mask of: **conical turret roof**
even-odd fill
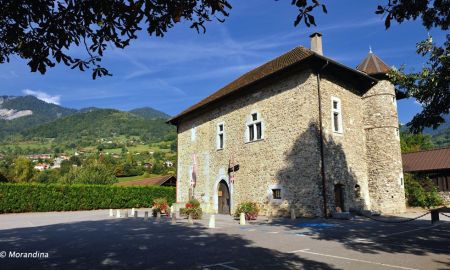
[[[370,50],[368,54],[364,60],[356,67],[356,69],[365,73],[369,75],[382,75],[387,73],[390,69],[390,67],[385,63],[377,56]]]

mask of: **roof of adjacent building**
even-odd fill
[[[120,186],[139,186],[158,185],[162,185],[169,180],[173,178],[175,178],[175,176],[171,175],[167,175],[165,176],[161,176],[150,178],[136,180],[121,182],[115,184],[115,185]]]
[[[368,54],[364,60],[355,68],[360,71],[370,75],[385,74],[390,70],[390,67],[385,63],[377,56],[370,50]]]
[[[450,169],[450,147],[448,148],[443,148],[424,151],[415,152],[402,154],[403,164],[403,170],[406,172],[428,172],[440,170],[445,170]]]
[[[362,72],[344,65],[324,56],[320,55],[305,47],[299,46],[280,56],[246,73],[201,101],[185,110],[168,121],[170,123],[177,124],[180,119],[195,111],[202,109],[217,101],[222,100],[232,94],[237,93],[262,80],[267,79],[282,71],[300,64],[305,64],[305,68],[310,68],[317,69],[326,65],[327,67],[325,72],[332,72],[340,75],[336,77],[341,80],[349,80],[361,85],[364,90],[368,89],[376,83],[376,79]]]

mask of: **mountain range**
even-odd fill
[[[0,136],[3,138],[18,135],[28,138],[40,137],[49,138],[57,138],[73,139],[87,136],[91,137],[109,137],[113,135],[122,135],[145,136],[151,139],[162,139],[168,136],[173,137],[174,132],[174,128],[165,123],[170,116],[160,111],[147,107],[134,109],[129,112],[111,109],[103,109],[91,107],[78,110],[64,107],[58,105],[45,102],[33,96],[0,96]]]
[[[123,111],[111,109],[102,109],[94,107],[90,107],[77,110],[45,102],[33,96],[0,96],[0,140],[10,137],[19,135],[27,139],[38,138],[53,138],[63,140],[79,140],[87,137],[91,140],[119,135],[140,136],[150,140],[163,140],[167,138],[175,139],[175,128],[165,123],[170,116],[163,112],[147,107],[134,109],[129,111]],[[434,130],[430,128],[425,129],[424,133],[431,135],[433,143],[438,147],[450,146],[450,115],[445,115],[446,122]]]

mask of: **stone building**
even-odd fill
[[[233,213],[239,203],[248,201],[257,202],[265,215],[269,209],[274,215],[283,215],[293,209],[302,216],[322,216],[336,211],[356,209],[374,210],[386,213],[401,212],[405,210],[405,201],[395,92],[394,87],[387,79],[388,66],[371,52],[355,70],[322,55],[322,34],[314,33],[311,37],[311,49],[298,47],[250,71],[206,98],[172,118],[169,122],[177,126],[178,138],[178,151],[177,202],[184,203],[192,196],[199,200],[204,211],[212,213]]]

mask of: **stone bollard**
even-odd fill
[[[114,216],[113,211],[113,209],[110,209],[109,214],[110,217],[113,217]]]
[[[159,212],[157,212],[156,219],[158,222],[161,220],[161,213]]]
[[[240,213],[240,225],[246,225],[245,213]]]
[[[268,223],[272,223],[273,219],[271,210],[268,214]]]
[[[215,228],[215,215],[211,215],[209,221],[209,228]]]
[[[295,220],[296,218],[296,216],[295,209],[291,209],[291,220]]]
[[[193,219],[191,212],[188,216],[188,224],[193,224],[193,222],[194,224]]]
[[[128,218],[128,214],[129,216],[128,211],[129,210],[125,210],[124,217],[127,218]]]
[[[176,219],[177,219],[175,214],[172,214],[171,224],[174,225],[176,224]]]
[[[137,218],[138,216],[138,211],[135,210],[134,213],[134,218]]]
[[[134,216],[135,210],[135,208],[132,208],[131,213],[132,216]]]
[[[170,208],[170,215],[171,217],[175,214],[175,210],[173,204]]]
[[[147,221],[148,219],[148,211],[145,211],[144,216],[144,220]]]
[[[121,217],[121,213],[120,210],[117,210],[116,215],[117,218],[120,218]]]

